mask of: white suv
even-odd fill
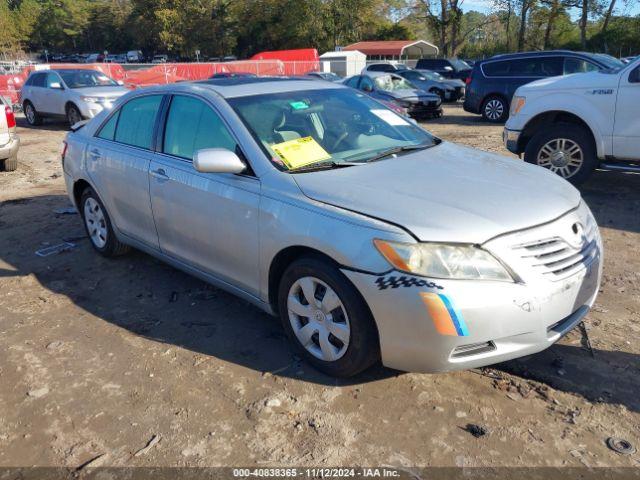
[[[516,154],[524,154],[525,161],[547,168],[575,184],[583,183],[595,168],[614,170],[640,172],[640,116],[637,111],[640,104],[640,59],[627,66],[613,70],[605,70],[544,79],[519,87],[512,101],[510,116],[505,126],[503,137],[507,149]]]
[[[43,117],[66,118],[71,126],[84,119],[92,118],[104,109],[110,109],[115,100],[129,91],[123,86],[100,71],[89,69],[59,69],[32,72],[21,91],[21,99],[25,116],[31,126],[41,125]]]

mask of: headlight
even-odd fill
[[[514,115],[518,114],[525,105],[526,101],[526,97],[517,96],[512,98],[511,108],[510,115]]]
[[[418,275],[436,278],[480,280],[514,281],[513,277],[501,263],[492,255],[488,252],[472,245],[462,245],[431,243],[423,243],[409,244],[385,241],[377,239],[373,242],[377,249],[393,267],[399,270]]]
[[[94,103],[104,103],[106,99],[99,97],[84,96],[80,98],[85,102]]]

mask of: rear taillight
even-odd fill
[[[472,73],[470,73],[465,80],[465,84],[468,85],[471,83],[472,77]]]
[[[9,106],[5,106],[5,113],[7,125],[7,127],[11,129],[12,128],[16,127],[16,122],[14,113],[11,107]]]

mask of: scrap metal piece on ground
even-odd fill
[[[44,257],[70,250],[76,247],[76,244],[71,242],[63,242],[63,243],[47,247],[36,251],[35,253],[37,256]]]

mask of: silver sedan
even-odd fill
[[[368,96],[340,85],[307,80],[263,78],[233,78],[149,88],[127,94],[88,123],[67,136],[62,160],[69,197],[78,207],[94,249],[104,256],[120,255],[133,246],[235,294],[278,316],[294,345],[311,364],[330,375],[353,376],[380,360],[385,365],[402,370],[434,372],[477,367],[538,352],[552,344],[581,321],[595,300],[601,276],[602,244],[595,220],[575,188],[546,169],[442,141]]]

